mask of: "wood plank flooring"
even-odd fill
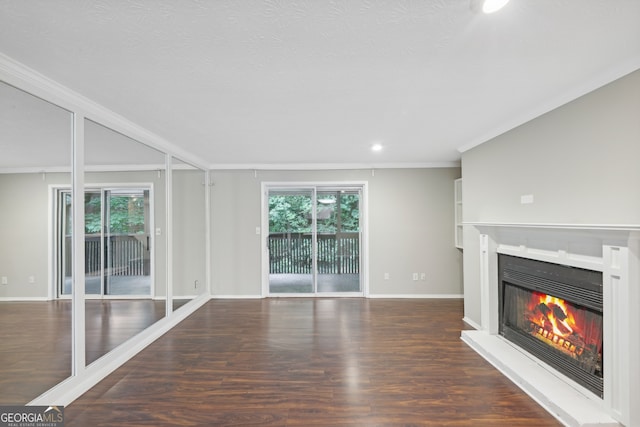
[[[296,299],[212,300],[65,409],[66,427],[107,426],[405,426],[561,426],[558,422],[460,340],[460,331],[465,327],[462,321],[462,300]]]
[[[20,302],[0,302],[0,405],[24,405],[71,375],[72,362],[71,311],[71,300],[52,300],[54,301]],[[90,364],[125,341],[165,316],[165,302],[147,299],[133,300],[86,300],[86,363]],[[185,303],[181,300],[177,305]]]

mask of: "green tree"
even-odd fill
[[[144,197],[132,197],[127,195],[119,196],[111,195],[109,199],[110,206],[109,219],[110,217],[109,232],[112,234],[144,234]],[[102,221],[102,208],[101,210],[102,199],[100,193],[87,193],[85,196],[85,232],[89,234],[101,233]]]
[[[270,195],[269,200],[269,231],[273,233],[282,232],[311,232],[311,200],[310,196],[290,194],[292,195]],[[340,200],[340,231],[347,232],[359,232],[360,211],[359,207],[360,199],[359,194],[351,194],[336,193],[322,195],[323,200]],[[318,222],[318,233],[337,233],[338,227],[337,204],[325,203],[327,204],[319,204],[318,213],[328,216]]]
[[[300,195],[273,195],[269,197],[269,231],[274,233],[279,232],[311,232],[311,200],[308,196]]]

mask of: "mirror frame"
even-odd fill
[[[206,239],[205,245],[206,291],[176,311],[171,310],[173,257],[171,252],[172,220],[171,174],[172,158],[179,159],[204,171],[205,182],[209,183],[210,169],[193,156],[169,142],[115,113],[16,61],[0,52],[0,81],[70,112],[72,116],[71,173],[72,206],[75,218],[83,218],[83,221],[73,221],[73,241],[72,328],[72,360],[71,377],[32,400],[28,405],[67,405],[208,301],[210,297],[210,193],[208,185],[205,193]],[[84,234],[85,144],[85,118],[163,153],[165,157],[166,213],[167,269],[166,316],[88,366],[85,362],[85,325]]]

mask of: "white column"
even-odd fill
[[[633,368],[631,358],[631,348],[632,330],[637,330],[638,325],[632,325],[630,321],[631,311],[639,309],[630,305],[629,280],[628,274],[629,268],[629,248],[621,246],[603,245],[603,343],[604,403],[612,412],[612,416],[621,421],[626,425],[631,425],[629,417],[631,406],[631,401],[636,395],[632,394],[629,374]],[[633,359],[637,359],[636,353]]]
[[[78,376],[85,370],[86,361],[85,356],[85,255],[84,192],[84,116],[74,112],[73,119],[72,177],[72,258],[73,262],[72,271],[72,374]]]

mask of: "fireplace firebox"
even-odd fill
[[[517,345],[599,396],[603,398],[603,290],[602,272],[588,270],[508,255],[500,254],[498,259],[499,287],[499,333],[508,340]]]

